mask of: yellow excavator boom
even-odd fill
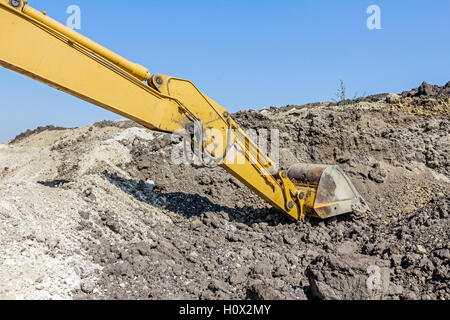
[[[29,6],[27,0],[0,0],[0,65],[132,120],[152,130],[183,135],[191,144],[193,149],[198,148],[207,155],[211,162],[221,166],[274,207],[301,221],[307,213],[323,218],[353,211],[364,213],[369,209],[344,172],[335,166],[296,165],[287,171],[278,171],[275,164],[250,139],[232,118],[227,110],[201,92],[189,81],[159,74],[151,75],[148,69],[126,59],[54,20]],[[236,157],[229,157],[232,153],[241,155],[242,161],[236,161]],[[202,139],[195,139],[199,134]]]

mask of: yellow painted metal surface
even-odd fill
[[[71,39],[82,45],[96,54],[110,61],[144,82],[150,78],[150,72],[144,67],[138,64],[132,62],[124,58],[108,49],[89,39],[56,21],[50,18],[46,15],[29,6],[25,6],[22,11],[28,16],[48,26],[54,30]]]
[[[231,118],[227,110],[211,99],[203,94],[189,81],[162,75],[151,75],[147,69],[124,58],[61,24],[27,5],[27,1],[21,1],[20,7],[14,8],[8,0],[0,0],[0,65],[96,105],[133,120],[152,130],[170,132],[185,130],[187,126],[195,121],[200,120],[205,129],[214,129],[217,134],[207,137],[202,147],[216,157],[225,159],[220,165],[231,174],[273,206],[296,219],[302,220],[306,210],[313,208],[316,188],[312,187],[297,188],[284,173],[276,172],[273,163],[248,137]],[[237,162],[229,158],[228,148],[231,143],[235,151],[243,157],[243,162]],[[223,144],[221,150],[217,150],[212,147],[219,138],[230,143]],[[302,194],[308,194],[308,198],[301,198]]]
[[[187,119],[179,109],[179,103],[175,100],[164,96],[139,80],[94,55],[83,47],[63,37],[52,29],[42,25],[23,14],[12,9],[0,2],[0,64],[15,71],[116,113],[136,121],[151,129],[170,132],[180,129],[180,124]]]

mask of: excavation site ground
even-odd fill
[[[427,84],[401,94],[382,94],[339,103],[322,103],[238,112],[231,116],[245,129],[277,129],[280,133],[280,167],[286,168],[296,163],[338,164],[347,174],[372,210],[364,217],[348,214],[324,220],[308,218],[302,223],[293,221],[271,207],[221,168],[200,168],[171,162],[171,153],[175,143],[168,135],[150,131],[130,121],[102,121],[91,126],[71,129],[50,126],[28,131],[0,147],[0,299],[369,299],[449,299],[450,230],[449,225],[450,190],[450,82],[441,87]]]

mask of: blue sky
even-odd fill
[[[291,1],[242,0],[238,1],[190,0],[139,1],[135,6],[132,1],[42,0],[29,0],[30,5],[63,23],[69,18],[66,10],[69,5],[78,5],[81,9],[82,28],[80,32],[131,60],[144,65],[153,73],[162,73],[191,80],[205,93],[232,111],[330,100],[334,98],[340,79],[345,82],[349,96],[387,92],[398,92],[418,86],[422,81],[443,85],[450,80],[450,0],[421,1],[413,0],[368,1],[358,0],[327,1],[323,0]],[[50,124],[72,127],[86,125],[104,119],[118,120],[118,116],[0,67],[1,100],[0,105],[0,141],[4,141],[29,128]],[[370,30],[366,27],[367,7],[374,4],[381,8],[381,30]]]

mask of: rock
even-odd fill
[[[173,266],[172,267],[173,273],[177,276],[181,276],[183,272],[183,270],[182,266],[181,266],[177,264]]]
[[[210,239],[206,239],[204,243],[205,246],[210,249],[213,249],[217,247],[217,245],[214,241]]]
[[[401,266],[402,260],[402,258],[403,256],[399,254],[395,254],[391,255],[391,266],[393,267],[397,267]]]
[[[79,211],[79,214],[82,219],[87,220],[89,219],[90,215],[90,213],[85,211]]]
[[[278,267],[277,267],[273,274],[274,277],[283,277],[289,275],[289,272],[286,267],[282,266]]]
[[[44,289],[45,287],[43,283],[36,283],[35,285],[35,289],[39,291]]]
[[[81,289],[84,293],[89,294],[93,293],[93,292],[95,288],[95,283],[90,280],[86,279],[85,279],[81,281],[80,287]]]
[[[295,245],[298,241],[298,235],[296,235],[292,233],[285,233],[283,236],[284,242],[287,244],[291,245]]]
[[[399,102],[400,102],[400,96],[396,94],[391,94],[393,93],[386,95],[386,102],[390,104],[395,104]]]
[[[270,263],[266,262],[260,262],[256,264],[253,269],[253,274],[266,276],[267,275],[271,274],[272,270],[272,267]]]
[[[440,249],[435,251],[434,250],[434,255],[442,260],[450,261],[450,250],[448,249]]]
[[[371,180],[377,183],[384,183],[385,179],[387,176],[387,172],[381,167],[379,163],[378,163],[373,166],[373,168],[369,171],[369,175],[368,175]]]
[[[312,243],[316,245],[322,245],[329,242],[331,239],[330,235],[317,229],[313,229],[306,235],[304,240],[310,243]]]
[[[189,228],[192,230],[200,230],[204,225],[202,221],[197,217],[195,217],[190,223]]]
[[[422,270],[430,272],[433,272],[435,269],[434,265],[431,260],[426,257],[425,257],[420,261],[419,266]]]
[[[251,249],[243,248],[240,252],[240,254],[239,254],[244,260],[248,260],[253,258],[253,253]]]
[[[238,236],[234,233],[231,233],[231,232],[227,234],[225,238],[227,238],[225,239],[231,242],[238,242],[240,240]]]
[[[308,278],[310,284],[312,296],[319,299],[326,300],[364,300],[383,299],[389,294],[390,275],[389,262],[368,256],[360,255],[329,255],[318,256],[307,268],[305,273]]]
[[[392,255],[396,255],[400,254],[400,248],[395,244],[388,244],[386,248],[388,252],[392,257]]]
[[[119,233],[120,231],[120,224],[118,220],[114,219],[108,219],[105,223],[108,228],[115,233]]]
[[[342,164],[343,163],[349,162],[352,158],[352,156],[350,152],[336,148],[334,151],[334,156],[337,162]]]
[[[434,94],[434,90],[433,86],[424,81],[418,89],[418,96],[433,96]]]
[[[403,294],[404,290],[402,286],[393,284],[392,286],[391,284],[390,291],[390,295],[401,296]]]
[[[44,276],[43,275],[39,275],[35,280],[35,283],[42,283],[44,279]]]
[[[416,256],[417,255],[411,254],[405,254],[407,255],[403,256],[401,263],[401,266],[406,269],[407,268],[411,266],[415,265],[416,261],[418,260]]]
[[[409,290],[405,292],[404,291],[403,296],[402,294],[403,299],[408,300],[417,300],[417,296],[413,291]]]
[[[194,263],[198,263],[199,261],[198,262],[199,254],[197,252],[193,251],[191,252],[190,252],[187,258],[190,262]]]
[[[107,272],[116,276],[126,276],[128,273],[128,271],[131,267],[129,263],[128,262],[124,262],[122,263],[118,263],[107,266]]]
[[[427,254],[427,250],[421,245],[417,245],[417,252],[423,254]]]
[[[221,291],[227,291],[227,285],[224,281],[216,279],[213,279],[208,286],[208,290],[209,289],[214,292]]]
[[[271,286],[266,284],[259,280],[253,280],[248,283],[247,290],[247,298],[251,300],[279,300],[280,296],[279,292],[272,288]]]
[[[349,255],[355,253],[357,249],[357,244],[353,242],[349,241],[346,241],[342,243],[337,245],[336,250],[337,254],[340,255]]]
[[[230,276],[228,280],[231,285],[237,285],[245,282],[246,279],[248,274],[248,271],[242,268],[240,268],[238,269],[233,271]]]
[[[154,191],[153,190],[155,186],[155,182],[152,180],[147,180],[145,184],[146,184],[146,189],[147,187],[150,191]]]
[[[152,252],[152,249],[157,248],[156,243],[152,242],[151,244],[144,242],[139,242],[134,245],[134,249],[137,250],[138,253],[143,256],[150,256]]]

